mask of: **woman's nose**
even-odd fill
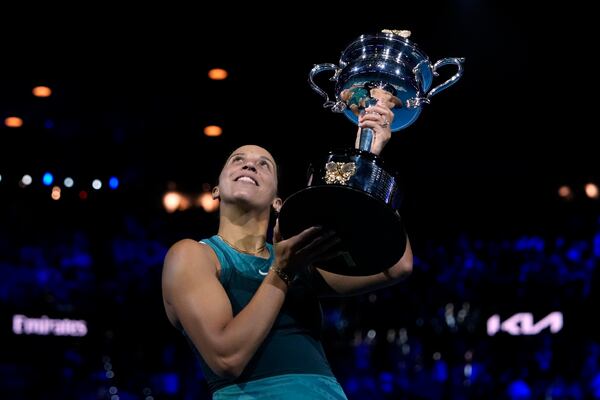
[[[251,169],[252,171],[256,171],[256,169],[254,161],[246,161],[245,166],[244,164],[243,169]]]

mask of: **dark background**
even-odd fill
[[[258,16],[237,20],[220,9],[201,8],[193,14],[171,10],[146,9],[134,14],[105,9],[61,19],[22,17],[7,30],[1,102],[5,114],[18,113],[27,117],[26,127],[17,135],[5,135],[0,162],[7,171],[29,168],[75,168],[90,174],[106,171],[131,177],[131,185],[159,188],[168,179],[197,189],[199,181],[214,181],[222,159],[211,155],[224,154],[237,144],[255,142],[268,145],[280,159],[285,175],[281,189],[286,196],[303,186],[308,159],[334,146],[353,142],[355,128],[344,118],[321,108],[321,98],[311,91],[305,79],[315,63],[336,63],[344,47],[359,35],[386,27],[411,29],[413,39],[433,62],[445,57],[466,57],[465,74],[459,85],[434,98],[414,125],[396,135],[384,153],[387,162],[400,171],[407,181],[407,204],[420,219],[414,226],[432,223],[437,228],[447,225],[445,219],[463,223],[488,221],[518,223],[523,219],[545,219],[559,185],[595,179],[592,116],[587,94],[593,94],[593,69],[585,45],[590,25],[583,21],[586,12],[565,7],[525,5],[515,2],[463,2],[430,5],[388,4],[356,14],[346,6],[330,10],[293,7],[286,11],[277,6],[271,18],[254,8]],[[56,89],[51,101],[31,99],[29,87],[44,83]],[[206,71],[216,65],[230,70],[231,78],[223,83],[206,80]],[[227,133],[220,139],[205,138],[200,132],[207,123],[221,124]],[[434,86],[455,72],[448,66]],[[39,129],[49,117],[54,121],[54,129]],[[27,154],[16,157],[23,143],[28,143]],[[322,86],[332,85],[322,78]]]
[[[442,266],[460,267],[467,264],[457,260],[467,247],[490,249],[508,240],[522,265],[517,242],[524,237],[542,237],[546,244],[543,267],[552,254],[571,254],[558,241],[591,241],[597,231],[598,201],[585,198],[582,184],[600,181],[597,157],[594,90],[596,86],[591,15],[574,4],[544,5],[494,1],[459,1],[439,3],[376,3],[357,6],[296,5],[250,6],[145,7],[130,11],[98,5],[90,10],[71,9],[61,15],[37,8],[4,12],[0,74],[0,117],[17,115],[25,119],[22,129],[0,128],[0,262],[4,278],[0,332],[3,342],[0,385],[15,398],[110,398],[109,385],[102,377],[110,360],[122,388],[146,399],[145,387],[164,393],[156,398],[182,398],[202,386],[189,349],[164,318],[160,295],[160,268],[165,250],[179,238],[203,238],[216,230],[217,216],[197,208],[168,215],[162,207],[162,195],[170,186],[189,193],[199,193],[204,183],[214,184],[225,157],[238,145],[255,142],[272,150],[282,169],[281,194],[285,197],[304,187],[309,160],[335,146],[354,143],[355,128],[348,120],[321,107],[322,101],[307,85],[307,73],[316,63],[337,63],[343,48],[360,35],[386,28],[412,30],[412,40],[434,61],[446,57],[465,57],[464,76],[457,84],[435,97],[412,126],[395,134],[383,154],[387,164],[402,175],[406,192],[401,210],[418,260],[415,267],[425,270],[392,294],[377,310],[418,309],[419,302],[430,298],[431,310],[405,312],[402,318],[432,318],[446,302],[464,303],[470,295],[429,291],[445,275]],[[480,313],[489,315],[504,307],[507,316],[524,309],[536,312],[539,319],[557,307],[581,317],[558,343],[555,355],[568,348],[571,338],[591,337],[582,327],[594,295],[586,295],[571,302],[553,302],[552,286],[525,282],[510,301],[510,280],[499,280],[485,269],[495,261],[489,250],[486,267],[472,283],[489,289],[488,297],[478,296]],[[51,315],[88,320],[90,332],[84,339],[14,336],[9,328],[15,312],[32,316]],[[374,317],[371,298],[365,297],[344,303],[331,302],[326,309],[360,315],[348,323],[358,332],[386,324]],[[50,200],[49,189],[38,182],[47,169],[58,177],[73,176],[77,186],[58,202]],[[90,192],[86,202],[76,196],[85,181],[117,175],[122,183],[117,191]],[[342,372],[343,352],[353,335],[329,332],[325,346]],[[79,249],[92,259],[76,272],[64,270],[70,249]],[[214,66],[228,69],[231,78],[221,82],[209,81],[205,73]],[[48,100],[31,97],[31,88],[39,83],[52,87],[54,94]],[[41,265],[62,273],[60,285],[34,271]],[[558,279],[561,300],[584,292]],[[225,131],[220,138],[208,138],[201,132],[207,124],[221,125]],[[475,341],[485,342],[484,316],[473,323]],[[561,185],[571,185],[575,197],[570,201],[561,200],[556,192]],[[16,185],[25,172],[34,176],[34,184],[25,190]],[[179,381],[178,392],[167,394],[169,378]],[[440,83],[455,71],[449,66],[433,84]],[[24,268],[34,272],[15,279],[15,271]],[[497,344],[501,354],[518,342]],[[372,370],[385,370],[385,365],[372,362]],[[467,273],[450,281],[460,285]],[[419,334],[427,344],[428,330]],[[405,322],[397,321],[396,332]]]

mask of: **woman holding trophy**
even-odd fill
[[[320,343],[321,310],[318,301],[319,296],[352,295],[391,285],[405,277],[412,270],[412,253],[408,245],[403,257],[387,271],[371,276],[344,276],[321,270],[318,266],[337,254],[333,249],[339,240],[334,232],[318,227],[311,227],[292,237],[282,240],[275,226],[273,246],[266,241],[271,211],[281,206],[281,200],[277,195],[277,165],[269,152],[261,147],[249,145],[238,148],[228,157],[212,196],[220,200],[220,222],[218,234],[198,242],[186,239],[174,244],[165,258],[163,274],[163,295],[165,308],[170,322],[185,335],[199,355],[203,371],[214,399],[281,399],[346,399],[343,390],[335,379]],[[374,105],[361,118],[361,125],[375,130],[374,151],[382,150],[390,136],[389,124],[394,115],[384,106]]]
[[[394,204],[397,192],[394,178],[379,167],[378,157],[394,131],[409,125],[418,116],[420,104],[428,103],[428,97],[448,86],[458,79],[460,72],[449,81],[427,93],[436,66],[429,67],[424,57],[400,30],[360,38],[349,46],[342,56],[339,67],[329,63],[316,66],[309,76],[314,89],[326,97],[312,82],[314,75],[325,70],[334,70],[338,88],[335,102],[326,101],[325,106],[342,113],[359,125],[353,161],[328,160],[311,187],[292,196],[283,204],[277,193],[277,164],[269,151],[250,144],[236,149],[227,159],[212,194],[221,203],[218,233],[199,242],[187,239],[178,242],[171,247],[165,258],[162,281],[164,307],[170,322],[183,333],[197,354],[214,399],[347,399],[333,374],[320,341],[322,320],[319,297],[356,295],[398,283],[412,271],[413,255]],[[357,204],[377,205],[375,212],[361,209],[352,217],[365,226],[372,222],[371,214],[379,217],[377,230],[362,231],[356,246],[343,246],[354,238],[334,223],[350,218],[332,218],[321,224],[309,218],[325,200],[320,193],[340,194],[340,201],[331,203],[328,213],[350,203],[345,196],[350,194]],[[273,245],[266,242],[271,213],[281,211],[273,233]],[[311,210],[299,216],[293,210],[301,210],[312,197]],[[343,256],[341,267],[330,268],[329,264]],[[380,225],[387,219],[392,219],[388,230]],[[355,88],[360,91],[342,94],[342,90]],[[460,66],[459,59],[443,61]],[[357,113],[350,109],[355,102],[358,106]],[[402,61],[407,65],[390,65]],[[294,197],[303,201],[289,202]],[[383,250],[392,247],[387,255]]]

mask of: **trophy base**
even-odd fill
[[[279,230],[284,239],[295,235],[312,226],[318,225],[334,230],[341,241],[334,249],[341,250],[343,254],[316,266],[332,273],[351,276],[363,276],[377,274],[393,266],[403,256],[406,245],[406,237],[404,227],[400,217],[392,208],[378,199],[365,192],[348,186],[338,185],[322,185],[308,187],[295,193],[284,202],[279,215]]]

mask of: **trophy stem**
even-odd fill
[[[370,152],[371,148],[373,142],[374,134],[373,130],[370,128],[361,128],[359,144],[359,150]]]

